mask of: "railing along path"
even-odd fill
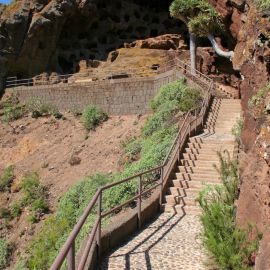
[[[68,270],[81,270],[85,269],[89,254],[92,246],[97,245],[98,254],[101,255],[101,231],[102,219],[129,204],[135,201],[137,202],[138,227],[141,228],[141,215],[142,197],[155,189],[159,188],[159,203],[161,207],[164,193],[164,188],[175,165],[180,160],[180,152],[186,141],[190,136],[190,134],[203,125],[205,117],[214,87],[214,83],[213,80],[196,70],[194,75],[190,73],[191,67],[186,63],[184,63],[178,59],[174,59],[173,62],[167,69],[175,68],[198,84],[202,89],[204,93],[203,103],[198,107],[186,113],[184,120],[174,141],[162,165],[151,169],[128,178],[105,186],[98,189],[94,196],[82,215],[72,231],[50,269],[51,270],[59,270],[67,258]],[[137,194],[127,201],[105,212],[103,210],[102,199],[105,191],[121,184],[136,180],[138,184]],[[97,211],[96,219],[87,240],[79,260],[76,262],[75,242],[77,237],[86,221],[88,217],[96,208]],[[159,177],[150,188],[143,188],[144,178],[153,178],[153,175]]]

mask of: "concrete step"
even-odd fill
[[[214,161],[198,160],[181,160],[180,163],[180,165],[184,166],[197,167],[206,167],[213,168],[213,166],[214,164],[219,165],[219,160]]]
[[[186,160],[202,160],[213,161],[211,160],[215,161],[218,160],[218,156],[217,153],[207,153],[209,154],[205,153],[203,154],[201,153],[199,154],[185,153],[184,152],[183,157]]]
[[[196,203],[196,197],[192,198],[192,197],[181,196],[167,195],[165,196],[166,204],[171,205],[191,205],[196,206],[194,205],[199,205],[197,201]]]
[[[198,195],[201,190],[200,188],[188,188],[174,187],[170,187],[168,192],[170,193],[168,195],[180,196],[193,197],[198,197]]]
[[[219,149],[224,148],[222,149],[227,149],[235,147],[235,142],[227,144],[222,143],[220,144],[213,144],[197,143],[188,143],[188,147],[190,148],[201,149],[209,150],[214,149]]]
[[[222,145],[226,144],[230,144],[230,143],[234,144],[235,143],[234,139],[206,139],[198,137],[194,137],[190,138],[189,142],[195,142],[205,144],[218,145],[222,144]]]
[[[216,180],[200,181],[192,180],[190,181],[178,179],[176,179],[172,181],[173,183],[173,187],[190,188],[199,188],[201,189],[205,187],[203,186],[210,185],[221,184],[221,182]]]
[[[177,179],[190,180],[197,180],[206,181],[210,179],[214,179],[219,180],[220,178],[220,176],[218,172],[212,171],[208,173],[206,172],[202,173],[198,172],[194,173],[181,173],[183,172],[176,173],[176,175]]]
[[[220,147],[220,148],[216,147],[215,148],[195,148],[195,147],[192,147],[192,148],[187,148],[185,149],[186,153],[190,153],[190,154],[216,154],[222,148],[222,149],[225,149],[225,148]],[[228,150],[229,152],[233,152],[234,149],[236,148],[234,146],[230,146],[230,147],[226,148],[226,150]]]
[[[171,213],[187,215],[194,215],[198,216],[202,214],[202,211],[199,206],[193,206],[175,205],[168,205],[164,204],[163,209],[164,212]]]
[[[180,173],[196,173],[208,175],[214,175],[219,174],[215,171],[217,170],[213,170],[213,166],[211,165],[209,166],[200,166],[196,167],[184,166],[178,166],[179,172]]]

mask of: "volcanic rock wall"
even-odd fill
[[[185,31],[185,27],[180,23],[170,18],[168,8],[170,1],[160,1],[102,0],[94,0],[82,1],[67,0],[63,1],[57,0],[50,1],[42,0],[18,0],[6,8],[1,16],[0,27],[0,62],[2,75],[17,75],[23,77],[32,76],[47,71],[55,71],[59,73],[67,73],[76,71],[77,64],[83,59],[95,59],[102,60],[106,59],[109,52],[124,45],[124,43],[147,37],[152,37],[167,33],[179,33]]]

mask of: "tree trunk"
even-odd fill
[[[211,43],[213,48],[218,55],[222,57],[229,58],[231,60],[232,60],[234,56],[234,52],[232,51],[226,52],[228,51],[222,51],[224,50],[220,49],[216,41],[215,40],[214,36],[210,34],[208,34],[208,39],[209,39]]]
[[[191,73],[192,75],[196,75],[196,36],[192,33],[190,33],[190,51],[191,67]]]

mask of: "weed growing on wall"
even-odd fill
[[[199,91],[188,87],[183,79],[163,87],[157,96],[151,103],[154,113],[149,119],[142,130],[142,136],[122,143],[125,154],[131,158],[124,165],[123,172],[117,174],[107,175],[97,174],[86,178],[85,180],[71,188],[60,200],[56,213],[48,218],[43,226],[42,230],[33,242],[29,249],[29,257],[26,265],[31,269],[37,269],[44,270],[49,268],[66,239],[68,235],[99,187],[103,186],[108,183],[117,181],[158,166],[162,164],[177,133],[179,118],[175,116],[182,110],[185,112],[199,104],[201,99]],[[133,181],[122,184],[104,192],[103,195],[103,206],[105,211],[131,198],[136,193],[138,185],[137,178]],[[95,106],[90,106],[85,109],[82,117],[87,130],[91,129],[106,118],[103,112]],[[96,216],[95,210],[93,211],[82,230],[76,245],[78,248],[80,242],[90,231]],[[159,178],[158,173],[151,173],[148,178],[149,183],[143,184],[150,184]],[[160,125],[153,124],[156,120]]]
[[[231,161],[229,156],[219,154],[220,164],[219,168],[217,168],[222,180],[223,186],[208,186],[199,195],[198,201],[203,211],[201,218],[203,226],[203,234],[202,236],[203,244],[212,256],[216,264],[222,269],[231,269],[246,270],[251,269],[254,263],[251,259],[256,252],[257,252],[261,235],[257,234],[254,238],[250,238],[252,230],[254,233],[254,228],[251,226],[246,230],[239,227],[236,222],[236,208],[235,201],[238,197],[238,188],[239,184],[238,169],[238,165],[235,161]]]

